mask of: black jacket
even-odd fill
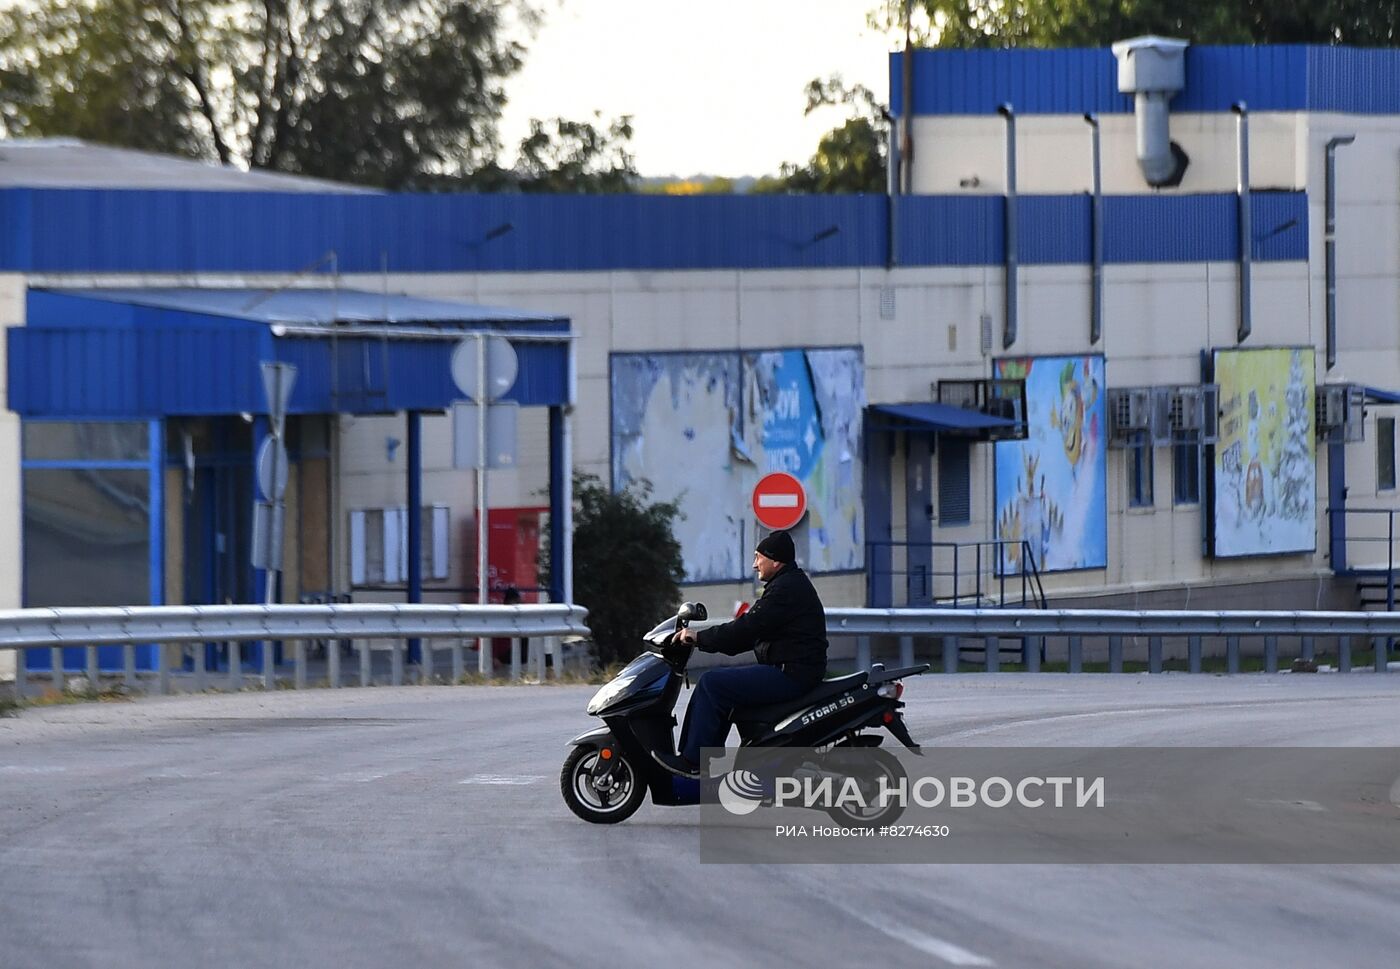
[[[698,649],[734,656],[752,649],[759,663],[777,666],[804,686],[813,687],[825,676],[828,643],[826,636],[825,609],[808,576],[794,564],[787,564],[767,582],[763,592],[751,608],[733,621],[697,632]]]

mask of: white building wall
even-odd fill
[[[22,533],[21,448],[21,421],[11,410],[0,411],[0,547],[8,551],[0,560],[0,609],[19,608],[22,604],[22,570],[23,556]],[[0,327],[24,326],[26,320],[25,299],[26,285],[24,277],[16,274],[0,274]],[[0,679],[13,679],[16,659],[12,650],[0,650]],[[0,399],[8,395],[7,343],[0,341]]]
[[[1180,186],[1154,190],[1144,181],[1136,157],[1136,123],[1133,114],[1108,114],[1099,116],[1102,190],[1105,194],[1126,195],[1154,192],[1181,194],[1234,192],[1237,185],[1237,140],[1235,115],[1225,113],[1171,113],[1170,138],[1182,147],[1190,161]],[[1000,116],[921,116],[914,119],[913,192],[919,195],[1004,194],[1006,189],[1006,121]],[[1081,116],[1027,114],[1016,117],[1017,190],[1022,194],[1066,194],[1092,191],[1092,128]],[[1307,176],[1306,160],[1299,158],[1301,128],[1309,116],[1288,112],[1249,113],[1250,179],[1255,190],[1298,190]]]

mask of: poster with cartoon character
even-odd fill
[[[678,501],[683,516],[674,523],[688,581],[730,581],[747,578],[755,537],[750,499],[755,482],[771,471],[786,471],[802,482],[807,496],[807,570],[816,573],[860,569],[864,563],[861,436],[865,400],[863,358],[858,348],[815,348],[748,351],[616,354],[611,358],[612,484],[617,490],[649,482],[652,500]]]
[[[1214,459],[1214,555],[1224,557],[1313,551],[1316,547],[1316,458],[1314,448],[1314,352],[1311,348],[1248,349],[1215,351],[1215,381],[1220,387],[1219,437]]]
[[[996,538],[1013,544],[1006,547],[1003,574],[1021,571],[1021,541],[1028,545],[1039,571],[1062,571],[1106,567],[1107,551],[1104,360],[1100,355],[1000,359],[993,365],[996,378],[1025,380],[1028,438],[1018,441],[998,441],[995,446]]]

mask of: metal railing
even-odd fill
[[[1166,669],[1167,649],[1181,647],[1186,672],[1201,672],[1208,648],[1222,646],[1228,673],[1240,671],[1242,642],[1262,639],[1262,667],[1265,672],[1277,672],[1280,658],[1296,642],[1298,659],[1314,663],[1321,647],[1334,649],[1339,671],[1350,672],[1353,642],[1369,642],[1375,651],[1374,669],[1385,672],[1389,640],[1400,635],[1400,613],[1297,611],[1152,611],[993,609],[827,609],[828,637],[854,637],[857,641],[857,667],[869,666],[875,637],[898,638],[900,665],[912,664],[917,642],[935,640],[945,673],[958,671],[961,651],[968,641],[984,649],[984,670],[995,673],[1000,667],[1000,641],[1007,638],[1021,640],[1024,668],[1037,673],[1045,662],[1064,665],[1066,672],[1082,673],[1087,650],[1106,655],[1109,672],[1123,672],[1127,650],[1135,652],[1149,673]]]
[[[987,540],[966,542],[867,541],[867,602],[873,606],[935,606],[946,603],[956,607],[1016,606],[1045,608],[1046,601],[1033,548],[1025,541]],[[893,578],[903,577],[903,602],[897,601]],[[902,562],[895,563],[898,551],[902,551]],[[879,566],[884,560],[891,563],[887,569]]]
[[[1397,527],[1398,509],[1327,508],[1331,553],[1334,573],[1346,575],[1384,572],[1394,576],[1397,566],[1397,541],[1400,537]]]
[[[360,685],[370,685],[372,640],[387,640],[391,656],[390,683],[398,686],[404,681],[407,640],[422,640],[417,673],[421,683],[434,681],[435,639],[450,639],[452,680],[464,677],[463,640],[474,639],[489,650],[491,638],[511,638],[513,659],[521,637],[541,641],[533,651],[540,680],[545,679],[545,654],[556,656],[555,675],[562,669],[562,637],[587,637],[586,609],[572,604],[514,605],[335,604],[331,605],[247,605],[93,608],[43,608],[0,611],[0,649],[16,650],[16,691],[24,695],[31,675],[46,676],[60,691],[65,683],[65,649],[85,649],[84,673],[95,690],[100,680],[98,646],[123,646],[123,677],[128,686],[137,684],[136,648],[155,645],[155,689],[163,695],[171,689],[170,647],[174,644],[228,643],[227,687],[239,690],[244,672],[238,644],[262,640],[262,686],[307,686],[307,641],[326,641],[326,683],[334,688],[343,684],[338,641],[351,641],[359,649]],[[271,642],[293,640],[293,678],[286,683],[278,679]],[[211,686],[203,647],[192,649],[192,688],[201,691]],[[49,671],[28,671],[27,651],[47,647],[51,666]],[[519,662],[512,662],[512,675],[519,675]]]

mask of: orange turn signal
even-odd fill
[[[614,755],[610,748],[603,748],[600,752],[600,757],[604,760],[609,760]]]

